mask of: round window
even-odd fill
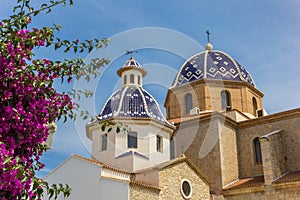
[[[181,192],[184,198],[188,199],[191,198],[192,194],[192,187],[190,181],[186,179],[183,179],[181,182]]]

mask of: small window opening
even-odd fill
[[[102,135],[102,143],[101,150],[103,151],[107,150],[107,136],[108,138],[107,134],[103,134],[105,135]]]
[[[125,75],[124,78],[123,83],[126,84],[127,84],[127,75]]]
[[[132,73],[130,76],[130,83],[133,84],[134,84],[134,75]]]
[[[127,143],[128,141],[128,148],[137,148],[137,133],[135,132],[128,132]]]
[[[230,93],[228,91],[224,91],[224,89],[221,93],[221,109],[224,110],[229,111],[231,110],[231,106]]]
[[[141,85],[141,79],[139,75],[138,78],[138,85]]]
[[[255,138],[253,141],[254,150],[255,158],[256,163],[260,163],[262,162],[262,158],[261,149],[260,142],[259,138]]]
[[[252,98],[253,106],[253,116],[255,116],[256,118],[257,114],[257,102],[255,98],[255,97]]]
[[[188,113],[189,113],[193,106],[192,97],[193,96],[189,93],[185,95],[185,112]]]
[[[163,150],[163,140],[162,136],[157,135],[156,140],[156,148],[158,152],[162,152]]]

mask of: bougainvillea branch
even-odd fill
[[[54,1],[50,0],[48,4],[41,4],[37,10],[31,6],[30,0],[18,0],[12,15],[0,22],[0,126],[0,199],[40,199],[43,194],[49,193],[50,197],[56,198],[60,192],[67,196],[71,193],[69,186],[55,185],[50,186],[45,182],[35,177],[35,171],[43,168],[44,166],[40,161],[40,157],[46,150],[45,142],[48,136],[48,132],[47,125],[52,123],[58,120],[62,117],[69,117],[74,118],[73,110],[78,109],[78,105],[73,102],[72,95],[75,95],[76,91],[67,91],[59,94],[52,86],[55,79],[60,79],[64,82],[69,83],[75,78],[78,79],[83,77],[88,81],[91,75],[97,76],[99,72],[99,68],[109,62],[107,59],[96,59],[87,65],[82,58],[72,59],[67,59],[54,61],[46,58],[40,59],[36,59],[33,52],[34,49],[43,47],[56,50],[62,48],[65,53],[71,50],[75,53],[89,52],[96,48],[100,48],[105,47],[108,43],[108,39],[100,39],[84,40],[81,43],[77,38],[73,41],[63,40],[54,36],[61,27],[54,25],[52,27],[32,28],[28,28],[33,19],[43,12],[51,12],[52,8],[58,5],[66,5],[66,0],[58,1]],[[70,0],[69,5],[74,4]],[[87,96],[91,95],[87,90]]]

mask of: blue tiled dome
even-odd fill
[[[108,99],[99,115],[99,120],[105,120],[113,118],[130,119],[153,119],[158,121],[164,124],[168,123],[163,116],[159,107],[155,99],[146,91],[141,87],[132,85],[134,86],[126,86],[117,91]]]
[[[207,50],[195,55],[188,59],[183,65],[179,71],[173,82],[172,87],[183,85],[183,84],[203,79],[205,78],[210,79],[220,80],[243,81],[247,82],[255,87],[255,83],[248,71],[235,60],[227,54],[223,52],[215,50]]]

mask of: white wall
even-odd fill
[[[128,125],[131,131],[137,132],[138,140],[138,148],[134,149],[127,148],[127,132],[122,132],[118,133],[111,131],[108,135],[108,149],[105,151],[101,151],[101,135],[106,132],[102,132],[100,128],[96,129],[92,129],[92,157],[100,161],[111,165],[118,168],[129,171],[139,170],[140,169],[150,167],[169,160],[170,158],[170,134],[172,130],[168,129],[163,125],[159,123],[147,120],[125,120],[121,123]],[[138,156],[133,156],[131,155],[126,157],[118,158],[117,157],[131,150],[138,152],[149,158],[150,159],[146,159]],[[159,153],[156,149],[156,136],[158,135],[162,136],[163,140],[163,151]]]
[[[122,86],[128,85],[137,85],[142,86],[143,77],[141,72],[137,70],[133,69],[132,70],[128,70],[123,72],[122,75]],[[134,76],[134,83],[132,83],[134,84],[130,83],[130,75],[133,74]],[[124,84],[124,80],[126,74],[127,82],[128,83]],[[140,84],[138,84],[138,75],[140,78]]]
[[[68,184],[72,189],[71,196],[67,199],[74,200],[102,200],[113,199],[128,200],[129,192],[129,184],[125,182],[107,179],[100,178],[101,172],[101,167],[87,161],[81,160],[74,157],[70,157],[57,168],[50,173],[50,174],[46,176],[45,180],[50,183],[57,183]],[[63,200],[63,195],[60,195],[58,199]],[[42,199],[48,199],[47,197]]]

